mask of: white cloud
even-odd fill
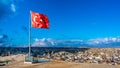
[[[78,45],[82,45],[80,44],[84,41],[80,40],[55,40],[50,38],[46,38],[38,39],[36,37],[34,44],[33,42],[32,46],[45,47],[54,47],[52,46],[58,47],[62,47],[63,46],[64,47]]]
[[[40,40],[37,38],[35,38],[36,43],[38,41]]]
[[[113,46],[120,46],[120,37],[107,37],[109,38],[105,37],[107,38],[99,38],[95,39],[83,40],[78,40],[80,39],[76,40],[72,39],[73,40],[55,40],[51,38],[44,38],[40,39],[36,38],[34,44],[33,42],[32,46],[45,47],[55,47],[53,46],[58,47],[69,47],[67,46],[72,47],[85,47],[89,46],[90,47],[95,47],[93,46],[97,47],[97,46],[101,47],[105,47],[108,46],[106,47]]]
[[[16,12],[16,8],[14,4],[12,2],[11,7],[12,12]]]
[[[102,45],[100,44],[104,45],[109,44],[111,45],[113,43],[120,43],[120,37],[109,37],[107,38],[103,38],[91,39],[86,42],[88,45]]]
[[[4,38],[3,37],[3,35],[0,35],[0,39]]]
[[[36,37],[34,44],[33,42],[32,46],[45,47],[50,47],[55,46],[55,41],[49,38],[47,39],[45,38],[41,39],[37,39]]]

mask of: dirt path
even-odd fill
[[[93,64],[81,63],[83,64],[78,63],[74,63],[60,62],[48,62],[44,63],[30,64],[25,64],[22,62],[15,62],[17,63],[10,64],[6,66],[1,66],[0,68],[120,68],[120,66],[117,65],[115,66],[110,65],[106,64]]]

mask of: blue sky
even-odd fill
[[[45,39],[43,40],[50,38],[57,40],[81,40],[88,41],[92,39],[96,39],[100,38],[104,39],[105,38],[119,38],[120,34],[120,26],[119,28],[120,22],[120,1],[118,0],[18,0],[1,0],[0,3],[0,34],[2,38],[1,37],[0,45],[5,45],[10,44],[13,46],[23,46],[28,44],[28,28],[29,24],[30,10],[36,12],[45,14],[48,16],[50,23],[50,29],[40,29],[32,28],[31,34],[32,40],[31,38],[33,44],[35,41],[35,39]],[[3,41],[4,36],[7,36],[6,40]],[[68,44],[70,45],[74,45],[73,42],[72,44]],[[78,46],[77,44],[74,46]]]

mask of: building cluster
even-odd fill
[[[59,59],[66,62],[70,62],[85,63],[97,63],[98,64],[105,63],[113,65],[120,64],[120,49],[114,48],[94,48],[96,49],[92,48],[94,49],[89,49],[84,51],[80,51],[76,53],[72,53],[63,51],[55,53],[49,53],[51,54],[47,53],[48,54],[43,54],[43,57],[46,58],[55,60]]]
[[[120,66],[120,48],[54,48],[50,47],[52,48],[48,47],[49,48],[45,47],[42,48],[40,47],[41,48],[35,47],[30,48],[33,50],[31,52],[34,57],[36,57],[46,59],[58,60],[58,59],[66,62],[70,62],[83,63],[94,63],[101,64],[105,63],[113,65],[119,64]],[[28,50],[27,46],[26,48],[15,48],[7,47],[9,48],[1,47],[0,50],[0,56],[5,56],[19,54],[28,54]]]

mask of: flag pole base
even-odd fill
[[[33,56],[30,56],[28,55],[24,57],[24,64],[33,64]]]

